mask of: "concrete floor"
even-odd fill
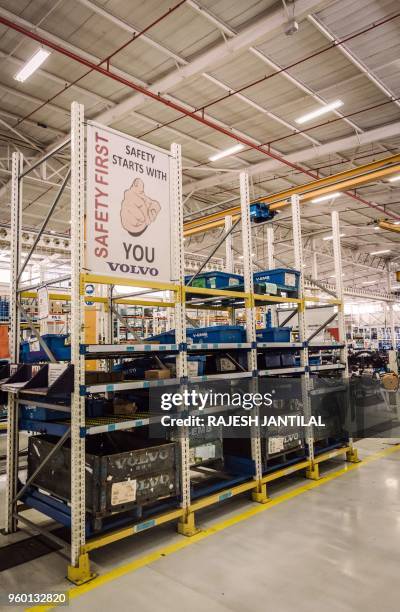
[[[400,563],[400,451],[376,460],[316,488],[269,508],[265,511],[139,569],[100,585],[70,601],[71,610],[124,610],[179,612],[265,611],[282,612],[373,612],[397,612],[400,608],[400,582],[398,578]],[[72,586],[64,579],[66,562],[60,554],[54,553],[2,573],[0,577],[0,588],[3,593],[19,591],[34,592],[68,590]],[[104,577],[112,570],[181,539],[175,532],[173,525],[165,525],[96,551],[92,556],[96,571]],[[201,527],[209,527],[255,506],[247,498],[229,500],[200,514]],[[274,497],[303,485],[304,479],[296,475],[270,487],[270,494]],[[394,444],[395,440],[364,440],[359,446],[361,458]],[[325,464],[321,471],[325,474],[343,467],[343,459],[336,459]],[[7,538],[0,538],[0,547],[9,541],[26,537],[22,532]]]

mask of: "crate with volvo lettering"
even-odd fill
[[[217,427],[205,425],[189,426],[189,460],[191,466],[198,465],[213,464],[218,463],[222,468],[223,460],[223,443],[222,426]]]
[[[88,436],[86,440],[85,472],[87,517],[93,531],[98,531],[102,528],[103,520],[112,515],[130,512],[135,516],[140,516],[142,507],[163,499],[177,496],[179,492],[179,482],[177,476],[177,447],[176,443],[139,439],[125,431],[115,431],[110,433]],[[45,491],[69,505],[71,498],[70,485],[71,451],[69,440],[52,455],[35,478],[33,489]],[[53,449],[59,438],[46,435],[29,438],[28,455],[28,479],[48,455]]]

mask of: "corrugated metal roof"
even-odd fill
[[[110,66],[137,83],[152,85],[168,74],[177,74],[176,83],[163,95],[198,110],[207,105],[205,116],[221,125],[258,143],[271,143],[272,151],[286,155],[355,135],[355,126],[364,131],[400,121],[400,108],[337,47],[321,53],[330,44],[328,39],[308,18],[301,19],[298,33],[289,37],[278,29],[254,41],[254,46],[267,57],[267,62],[247,49],[218,58],[189,78],[179,77],[180,69],[171,55],[175,54],[188,63],[224,42],[217,20],[235,32],[241,32],[250,25],[262,23],[282,3],[271,0],[200,0],[201,13],[187,3],[145,33],[151,40],[141,36],[113,58]],[[21,146],[27,155],[34,156],[36,146],[45,147],[69,130],[69,105],[75,98],[84,103],[87,116],[92,117],[136,95],[132,89],[95,73],[87,75],[73,88],[67,89],[26,120],[21,120],[63,89],[64,85],[85,74],[86,68],[53,51],[42,69],[24,83],[18,83],[13,78],[18,69],[36,50],[39,45],[0,25],[0,118],[18,132],[12,132],[5,124],[0,125],[0,158],[7,157],[10,144]],[[237,155],[211,164],[208,159],[212,152],[232,145],[230,138],[155,101],[148,100],[114,121],[113,127],[168,149],[173,140],[182,144],[185,181],[212,178],[215,184],[197,191],[185,203],[186,212],[205,209],[212,204],[239,197],[237,176],[221,181],[215,169],[240,169],[269,159],[264,153],[246,148]],[[46,34],[58,37],[60,43],[101,60],[131,37],[118,19],[140,30],[146,27],[172,6],[158,0],[96,0],[97,6],[111,14],[111,18],[101,15],[77,0],[59,2],[47,0],[0,0],[0,7],[39,27]],[[399,19],[394,19],[346,42],[346,47],[396,95],[400,96],[400,52]],[[352,35],[395,14],[399,7],[397,0],[326,0],[314,15],[337,40]],[[400,136],[395,136],[343,151],[333,149],[329,155],[320,155],[300,165],[328,175],[400,151]],[[343,197],[337,202],[342,222],[346,227],[346,244],[363,247],[377,240],[371,225],[378,212],[349,197]],[[260,172],[252,177],[252,195],[256,197],[308,182],[308,177],[282,164],[271,172]],[[47,183],[27,183],[25,191],[27,225],[38,225],[54,194]],[[357,191],[362,197],[400,213],[400,185],[384,181],[362,187]],[[319,96],[328,101],[339,98],[345,103],[340,110],[354,125],[332,113],[323,116],[303,126],[297,126],[295,118],[321,106]],[[303,211],[306,231],[329,228],[329,209],[307,207]],[[68,230],[69,223],[66,200],[54,220],[55,230]],[[8,192],[0,200],[0,221],[9,221]],[[379,232],[379,240],[394,244],[400,240],[397,236]],[[295,63],[288,71],[277,74],[268,62],[268,58],[283,68]],[[241,89],[241,98],[235,95],[208,106],[229,92]],[[9,167],[0,167],[0,182],[7,183]],[[294,134],[296,127],[307,130],[302,134]],[[207,74],[221,83],[210,80]]]

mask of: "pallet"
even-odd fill
[[[264,503],[270,501],[266,489],[268,483],[280,479],[296,472],[304,471],[304,474],[310,478],[316,479],[315,473],[319,474],[319,464],[338,456],[345,454],[348,461],[357,461],[357,458],[350,458],[351,447],[344,445],[328,450],[326,445],[315,458],[313,470],[309,458],[294,457],[291,453],[285,453],[286,457],[284,467],[274,466],[263,475],[261,481],[257,482],[249,473],[252,467],[250,462],[238,457],[239,463],[247,473],[233,475],[225,474],[218,482],[217,478],[194,491],[190,507],[186,510],[178,506],[177,499],[166,500],[144,511],[142,519],[137,522],[120,520],[107,524],[107,530],[88,539],[81,552],[86,555],[91,551],[131,536],[159,525],[178,520],[178,531],[182,534],[189,537],[199,532],[195,525],[195,515],[200,510],[245,493],[251,493],[253,501]],[[60,502],[45,496],[46,500],[39,495],[35,501],[29,494],[23,498],[25,505],[21,510],[27,510],[32,507],[64,524],[70,523],[70,511],[64,504],[62,509],[58,506]],[[60,512],[65,513],[64,520],[60,520]],[[48,505],[48,510],[43,506]]]
[[[299,448],[288,450],[282,453],[267,456],[263,463],[264,463],[264,473],[268,473],[274,470],[279,469],[286,466],[305,459],[306,457],[306,451],[304,447],[303,448]]]
[[[317,441],[314,441],[314,455],[316,456],[329,450],[339,448],[348,444],[348,439],[341,437],[335,437],[327,437]]]

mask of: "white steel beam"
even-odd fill
[[[397,95],[392,91],[369,69],[367,65],[362,62],[348,47],[346,44],[342,44],[335,47],[358,69],[387,97],[397,106],[400,107],[400,102]],[[321,22],[321,20],[314,15],[311,14],[306,17],[330,42],[336,42],[337,40],[335,36],[327,26]]]
[[[136,37],[139,33],[141,29],[136,27],[119,17],[99,6],[90,0],[76,0],[81,4],[90,10],[99,15],[123,29],[131,35]],[[140,39],[159,51],[167,55],[172,59],[179,64],[186,64],[185,60],[171,50],[157,42],[150,36],[146,34],[142,34]]]
[[[372,129],[360,134],[347,137],[329,142],[322,145],[300,150],[285,156],[285,160],[294,163],[302,163],[326,155],[350,149],[381,140],[394,137],[400,134],[400,121],[381,127]],[[208,178],[195,181],[188,181],[184,187],[184,192],[192,191],[196,191],[209,188],[221,183],[232,182],[236,181],[236,173],[215,174]],[[266,160],[252,166],[247,170],[250,176],[258,175],[275,171],[277,169],[282,167],[283,163],[277,160]]]
[[[220,43],[204,53],[188,64],[174,71],[157,81],[148,88],[152,91],[162,94],[174,88],[185,80],[195,75],[203,72],[208,68],[216,63],[220,63],[237,53],[249,48],[255,41],[280,28],[287,20],[286,16],[282,10],[278,9],[273,11],[267,16],[258,20],[235,37],[225,42]],[[146,102],[146,98],[141,94],[134,94],[111,110],[101,114],[97,119],[99,122],[110,124],[120,119],[127,113]],[[308,14],[322,2],[316,0],[297,0],[296,9],[298,19]]]
[[[319,141],[306,133],[302,133],[296,126],[278,116],[255,102],[246,96],[239,93],[234,96],[253,108],[289,129],[295,133],[299,133],[304,138],[317,145],[321,144]],[[124,20],[99,7],[99,6],[90,0],[78,0],[82,4],[116,25],[124,30],[134,34],[139,30]],[[174,59],[180,65],[185,66],[190,63],[184,58],[171,52],[167,47],[155,42],[149,36],[145,35],[141,39]],[[213,76],[203,72],[202,75],[216,85],[226,91],[231,91],[230,87],[218,79]],[[206,12],[196,3],[188,4],[203,16],[209,17]],[[220,28],[222,24],[211,19],[212,22]],[[232,36],[238,36],[233,30],[230,30]],[[250,50],[258,53],[258,51],[251,47]]]

